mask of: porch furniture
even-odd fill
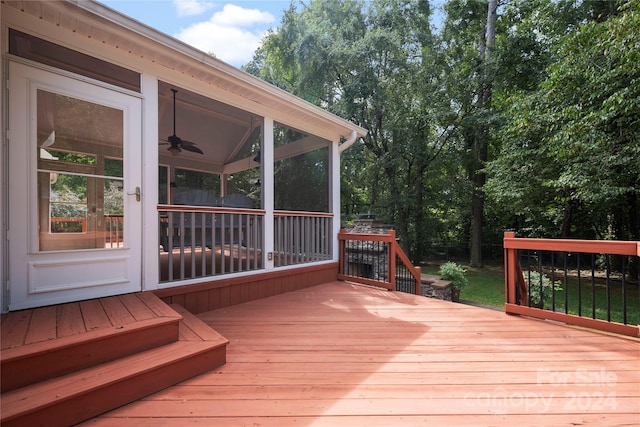
[[[161,222],[161,231],[160,244],[165,252],[169,252],[169,235],[173,240],[173,247],[180,246],[181,237],[183,233],[184,241],[184,246],[205,246],[209,248],[224,243],[246,246],[245,236],[247,231],[246,219],[244,214],[232,212],[186,211],[182,212],[170,212],[163,215],[166,220]],[[188,190],[177,194],[174,198],[174,205],[206,207],[216,208],[217,207],[243,209],[253,209],[253,200],[242,194],[233,194],[222,197],[218,197],[205,190]],[[215,237],[212,240],[212,230]],[[205,236],[203,241],[203,230]]]

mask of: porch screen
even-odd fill
[[[274,203],[275,209],[314,212],[329,212],[329,141],[313,135],[308,135],[296,130],[276,123],[274,127],[275,158],[274,171],[275,198]]]
[[[40,251],[123,247],[123,111],[59,94],[37,90],[37,118],[38,212],[39,246]]]

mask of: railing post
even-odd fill
[[[346,241],[343,237],[343,233],[347,233],[345,229],[341,229],[339,232],[338,236],[339,244],[339,274],[345,274],[345,268],[346,248]]]
[[[422,296],[421,284],[421,280],[416,280],[415,293],[417,295]],[[421,268],[420,266],[416,266],[415,269],[417,276],[417,277],[421,277]]]
[[[395,230],[388,230],[388,234],[389,238],[388,247],[389,258],[388,265],[388,280],[391,285],[391,290],[396,290],[396,250],[395,252],[396,235]]]
[[[504,258],[505,290],[505,302],[508,304],[517,304],[516,299],[517,268],[516,267],[517,260],[516,249],[507,248],[503,243],[505,254]],[[504,234],[504,239],[515,238],[515,232],[511,231],[506,231]]]

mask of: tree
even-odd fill
[[[394,224],[402,245],[414,259],[421,260],[424,252],[426,225],[426,180],[438,178],[428,174],[430,164],[438,158],[446,142],[447,127],[437,128],[437,116],[444,110],[439,83],[438,55],[429,24],[431,9],[427,0],[378,0],[368,3],[357,1],[319,0],[311,2],[299,11],[292,7],[285,13],[280,29],[267,37],[247,70],[271,82],[366,128],[369,132],[360,147],[366,149],[367,168],[358,178],[366,177],[370,180],[364,187],[370,189],[368,199],[358,194],[348,198],[370,202],[369,211],[376,211],[384,220]]]
[[[559,38],[553,61],[545,68],[546,78],[533,92],[519,94],[512,98],[508,121],[502,134],[503,147],[499,156],[488,168],[491,175],[488,186],[494,199],[509,206],[523,222],[530,227],[543,225],[544,233],[563,237],[608,238],[637,240],[640,236],[640,204],[638,194],[640,184],[640,83],[640,1],[632,0],[613,12],[606,2],[590,12],[575,31]]]
[[[492,106],[493,81],[495,77],[495,67],[492,59],[495,47],[497,10],[497,0],[491,0],[487,2],[456,0],[448,3],[445,7],[447,17],[443,34],[449,63],[454,71],[448,77],[447,85],[448,93],[454,107],[456,132],[464,148],[463,160],[467,177],[471,184],[470,207],[470,264],[474,266],[482,266],[482,242],[484,215],[484,186],[486,179],[484,168],[489,156],[490,136],[494,114]]]

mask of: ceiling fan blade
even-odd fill
[[[193,152],[201,154],[205,154],[204,153],[201,149],[196,146],[196,144],[189,141],[182,140],[180,146],[181,144],[182,149]]]

